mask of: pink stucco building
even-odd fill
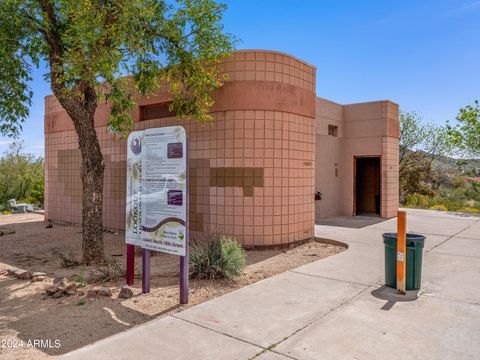
[[[387,218],[394,216],[398,205],[398,106],[389,101],[342,105],[316,97],[315,67],[284,53],[259,50],[236,51],[222,65],[222,71],[228,73],[229,79],[215,95],[215,104],[211,112],[216,121],[206,125],[178,120],[168,110],[169,95],[164,84],[157,95],[138,99],[138,109],[133,114],[136,130],[180,124],[186,128],[190,149],[190,227],[193,237],[215,228],[233,236],[246,247],[265,247],[294,244],[312,238],[315,220],[341,215],[372,214]],[[45,99],[45,142],[46,186],[45,209],[46,218],[54,221],[77,224],[81,222],[81,183],[79,175],[80,157],[76,135],[70,119],[52,95]],[[106,165],[104,195],[104,225],[108,230],[124,229],[125,195],[126,142],[107,130],[109,104],[101,104],[96,113],[95,122]],[[321,200],[315,200],[315,192],[321,192]]]

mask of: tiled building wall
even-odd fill
[[[372,156],[381,156],[381,217],[388,218],[395,216],[399,205],[398,196],[398,160],[399,115],[398,105],[388,101],[381,101],[344,105],[334,103],[317,97],[316,120],[316,190],[322,192],[322,200],[315,202],[317,220],[343,215],[350,216],[354,213],[354,167],[355,157]],[[328,135],[328,125],[338,126],[337,136]]]
[[[215,119],[211,124],[203,125],[194,122],[168,118],[138,121],[139,114],[134,114],[136,129],[178,125],[185,126],[189,140],[190,198],[190,227],[194,237],[210,230],[218,229],[230,235],[246,246],[268,246],[289,244],[313,237],[314,211],[313,195],[314,191],[315,140],[314,136],[315,86],[315,69],[287,55],[262,51],[245,51],[234,54],[223,66],[230,79],[216,96],[217,102],[212,113]],[[78,224],[81,220],[81,184],[79,174],[80,158],[75,133],[68,118],[53,97],[46,98],[46,218]],[[126,150],[124,141],[109,133],[106,126],[106,105],[97,110],[96,125],[106,165],[104,196],[104,226],[110,229],[123,229],[125,202],[125,172]],[[164,93],[156,97],[140,99],[139,105],[148,105],[167,98]]]

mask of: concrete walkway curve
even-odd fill
[[[408,210],[408,231],[424,234],[427,238],[425,247],[422,289],[417,300],[399,298],[383,286],[384,249],[381,234],[387,231],[396,231],[396,221],[362,217],[327,220],[316,226],[316,236],[348,243],[349,249],[337,255],[317,261],[264,280],[170,316],[149,322],[65,355],[66,359],[209,359],[312,360],[325,359],[477,359],[480,352],[480,285],[480,217],[423,210]]]

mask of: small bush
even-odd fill
[[[231,279],[239,275],[246,264],[245,252],[241,246],[233,239],[227,236],[217,232],[206,234],[203,239],[192,242],[190,258],[190,276],[194,278],[213,279],[218,279],[222,278]]]
[[[4,215],[8,215],[12,214],[12,212],[8,210],[5,210],[1,211],[1,214]]]
[[[88,281],[87,277],[83,274],[79,274],[81,275],[76,275],[74,278],[74,280],[78,285],[80,287],[86,286],[88,282]]]
[[[105,282],[115,280],[120,278],[124,278],[126,275],[126,266],[122,263],[117,262],[114,258],[110,260],[106,260],[104,265],[101,266],[96,269],[97,273],[94,277],[96,282]]]
[[[444,211],[448,211],[448,208],[445,206],[441,204],[436,204],[438,205],[434,205],[429,208],[432,210],[437,210]]]
[[[479,214],[480,212],[480,210],[476,208],[468,207],[466,207],[459,210],[459,212],[474,214]]]
[[[86,304],[86,300],[83,298],[80,299],[73,305],[77,306],[81,306]]]
[[[428,209],[430,206],[431,196],[415,193],[413,194],[408,194],[406,198],[405,206],[407,207],[416,208]]]
[[[56,257],[60,259],[62,268],[70,268],[78,266],[82,263],[76,259],[75,255],[71,250],[68,254],[64,254],[55,249],[53,252]]]

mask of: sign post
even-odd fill
[[[133,132],[129,136],[128,141],[127,164],[127,188],[126,243],[142,247],[142,292],[147,294],[150,290],[150,251],[157,251],[180,256],[180,303],[184,304],[188,303],[188,192],[187,141],[185,129],[180,126],[156,128]],[[134,262],[129,262],[127,254],[127,284],[134,269]]]
[[[150,292],[150,263],[151,257],[150,250],[144,249],[142,249],[142,293],[146,294]]]
[[[406,294],[406,211],[398,211],[397,218],[397,288],[398,292],[402,294]]]
[[[126,275],[126,284],[130,286],[134,284],[135,260],[135,245],[127,244],[127,254]]]

